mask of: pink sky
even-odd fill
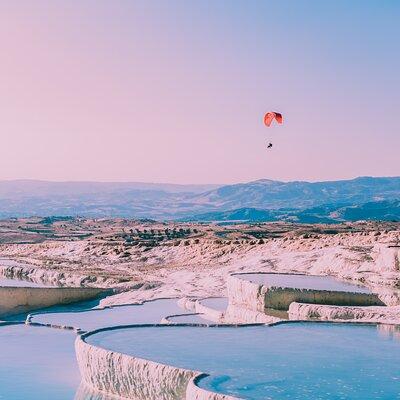
[[[254,1],[223,2],[145,1],[95,1],[75,2],[59,0],[5,1],[0,3],[0,47],[2,58],[0,65],[0,117],[1,136],[0,179],[21,179],[128,181],[188,183],[227,183],[266,178],[288,180],[319,180],[347,178],[363,175],[400,175],[399,159],[400,139],[398,120],[400,101],[399,3],[393,1],[333,2],[303,1],[260,2]],[[263,112],[276,109],[284,114],[285,125],[266,129],[262,124]],[[275,144],[271,151],[265,150],[268,140]]]

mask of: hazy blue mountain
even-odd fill
[[[0,198],[8,197],[41,196],[74,195],[86,195],[102,193],[110,193],[115,195],[120,192],[124,193],[128,193],[132,191],[154,191],[170,193],[200,193],[220,187],[221,185],[206,184],[202,185],[191,184],[185,185],[181,184],[130,182],[103,182],[81,181],[72,181],[58,182],[35,180],[12,180],[8,181],[0,181]]]
[[[84,182],[53,182],[29,180],[17,180],[15,181],[0,181],[0,217],[45,216],[71,216],[145,218],[149,217],[162,219],[174,217],[176,209],[185,210],[185,199],[218,187],[218,185],[187,185],[144,183]],[[202,210],[202,206],[197,209],[195,205],[191,205],[191,209]]]
[[[400,221],[400,200],[394,200],[392,201],[370,202],[360,205],[344,207],[340,209],[338,209],[334,215],[334,217],[348,221],[367,220],[379,220]]]
[[[278,215],[277,210],[264,210],[252,208],[242,208],[238,209],[224,211],[220,211],[210,212],[186,218],[183,218],[183,220],[201,221],[206,221],[210,222],[215,221],[219,222],[220,221],[244,221],[261,222],[265,222],[276,221]]]
[[[293,182],[283,182],[267,180],[260,180],[248,183],[224,186],[196,196],[196,201],[213,205],[217,208],[226,210],[240,208],[278,209],[287,207],[300,208],[307,208],[329,203],[339,203],[356,204],[379,200],[389,200],[400,197],[400,177],[386,178],[361,177],[351,180],[317,182],[313,183],[297,181]]]
[[[400,198],[400,177],[388,177],[382,178],[362,177],[350,180],[323,182],[283,182],[268,180],[262,180],[232,185],[184,185],[141,183],[62,182],[52,182],[25,180],[0,182],[0,217],[45,216],[67,216],[112,217],[165,219],[238,220],[258,221],[263,220],[290,219],[306,222],[319,222],[337,220],[368,219],[368,214],[376,218],[397,219],[398,205],[390,203]]]
[[[283,220],[294,222],[307,223],[334,223],[344,221],[371,220],[400,221],[400,200],[394,200],[390,201],[377,201],[356,205],[339,206],[329,205],[304,209],[285,209],[263,210],[252,208],[244,208],[218,212],[211,212],[193,216],[190,220],[209,222],[269,222]]]

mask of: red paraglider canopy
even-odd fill
[[[267,112],[264,117],[264,124],[268,127],[269,127],[274,119],[275,119],[278,124],[282,124],[283,123],[283,119],[282,114],[281,114],[277,112]]]

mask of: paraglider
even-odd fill
[[[275,112],[267,112],[264,117],[264,124],[268,127],[270,127],[271,124],[274,119],[275,119],[278,124],[282,124],[283,123],[283,119],[282,114]]]
[[[264,116],[264,125],[268,127],[270,127],[273,121],[275,120],[278,124],[282,124],[283,122],[283,117],[281,113],[275,112],[267,112]],[[267,149],[271,149],[273,145],[274,144],[270,143],[267,145]]]

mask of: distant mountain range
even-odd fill
[[[285,182],[266,180],[230,185],[184,185],[141,183],[60,182],[53,182],[26,180],[18,181],[0,181],[0,218],[32,216],[64,216],[150,218],[159,220],[234,221],[271,221],[283,219],[301,222],[330,222],[365,219],[399,220],[400,177],[362,177],[351,180],[320,182]]]
[[[393,221],[400,222],[400,200],[395,200],[391,201],[380,201],[370,202],[359,205],[341,206],[329,205],[301,210],[291,209],[282,209],[266,210],[251,208],[241,208],[228,211],[212,212],[201,214],[188,219],[200,222],[264,222],[283,221],[302,223],[334,223],[344,221],[375,220]]]
[[[207,203],[224,210],[247,207],[265,209],[294,208],[302,208],[313,207],[325,204],[333,204],[337,203],[356,204],[380,200],[391,200],[400,197],[400,177],[384,178],[361,177],[351,180],[317,182],[313,183],[297,181],[291,182],[283,182],[268,180],[262,180],[241,184],[223,186],[205,193],[196,196],[196,202]]]

